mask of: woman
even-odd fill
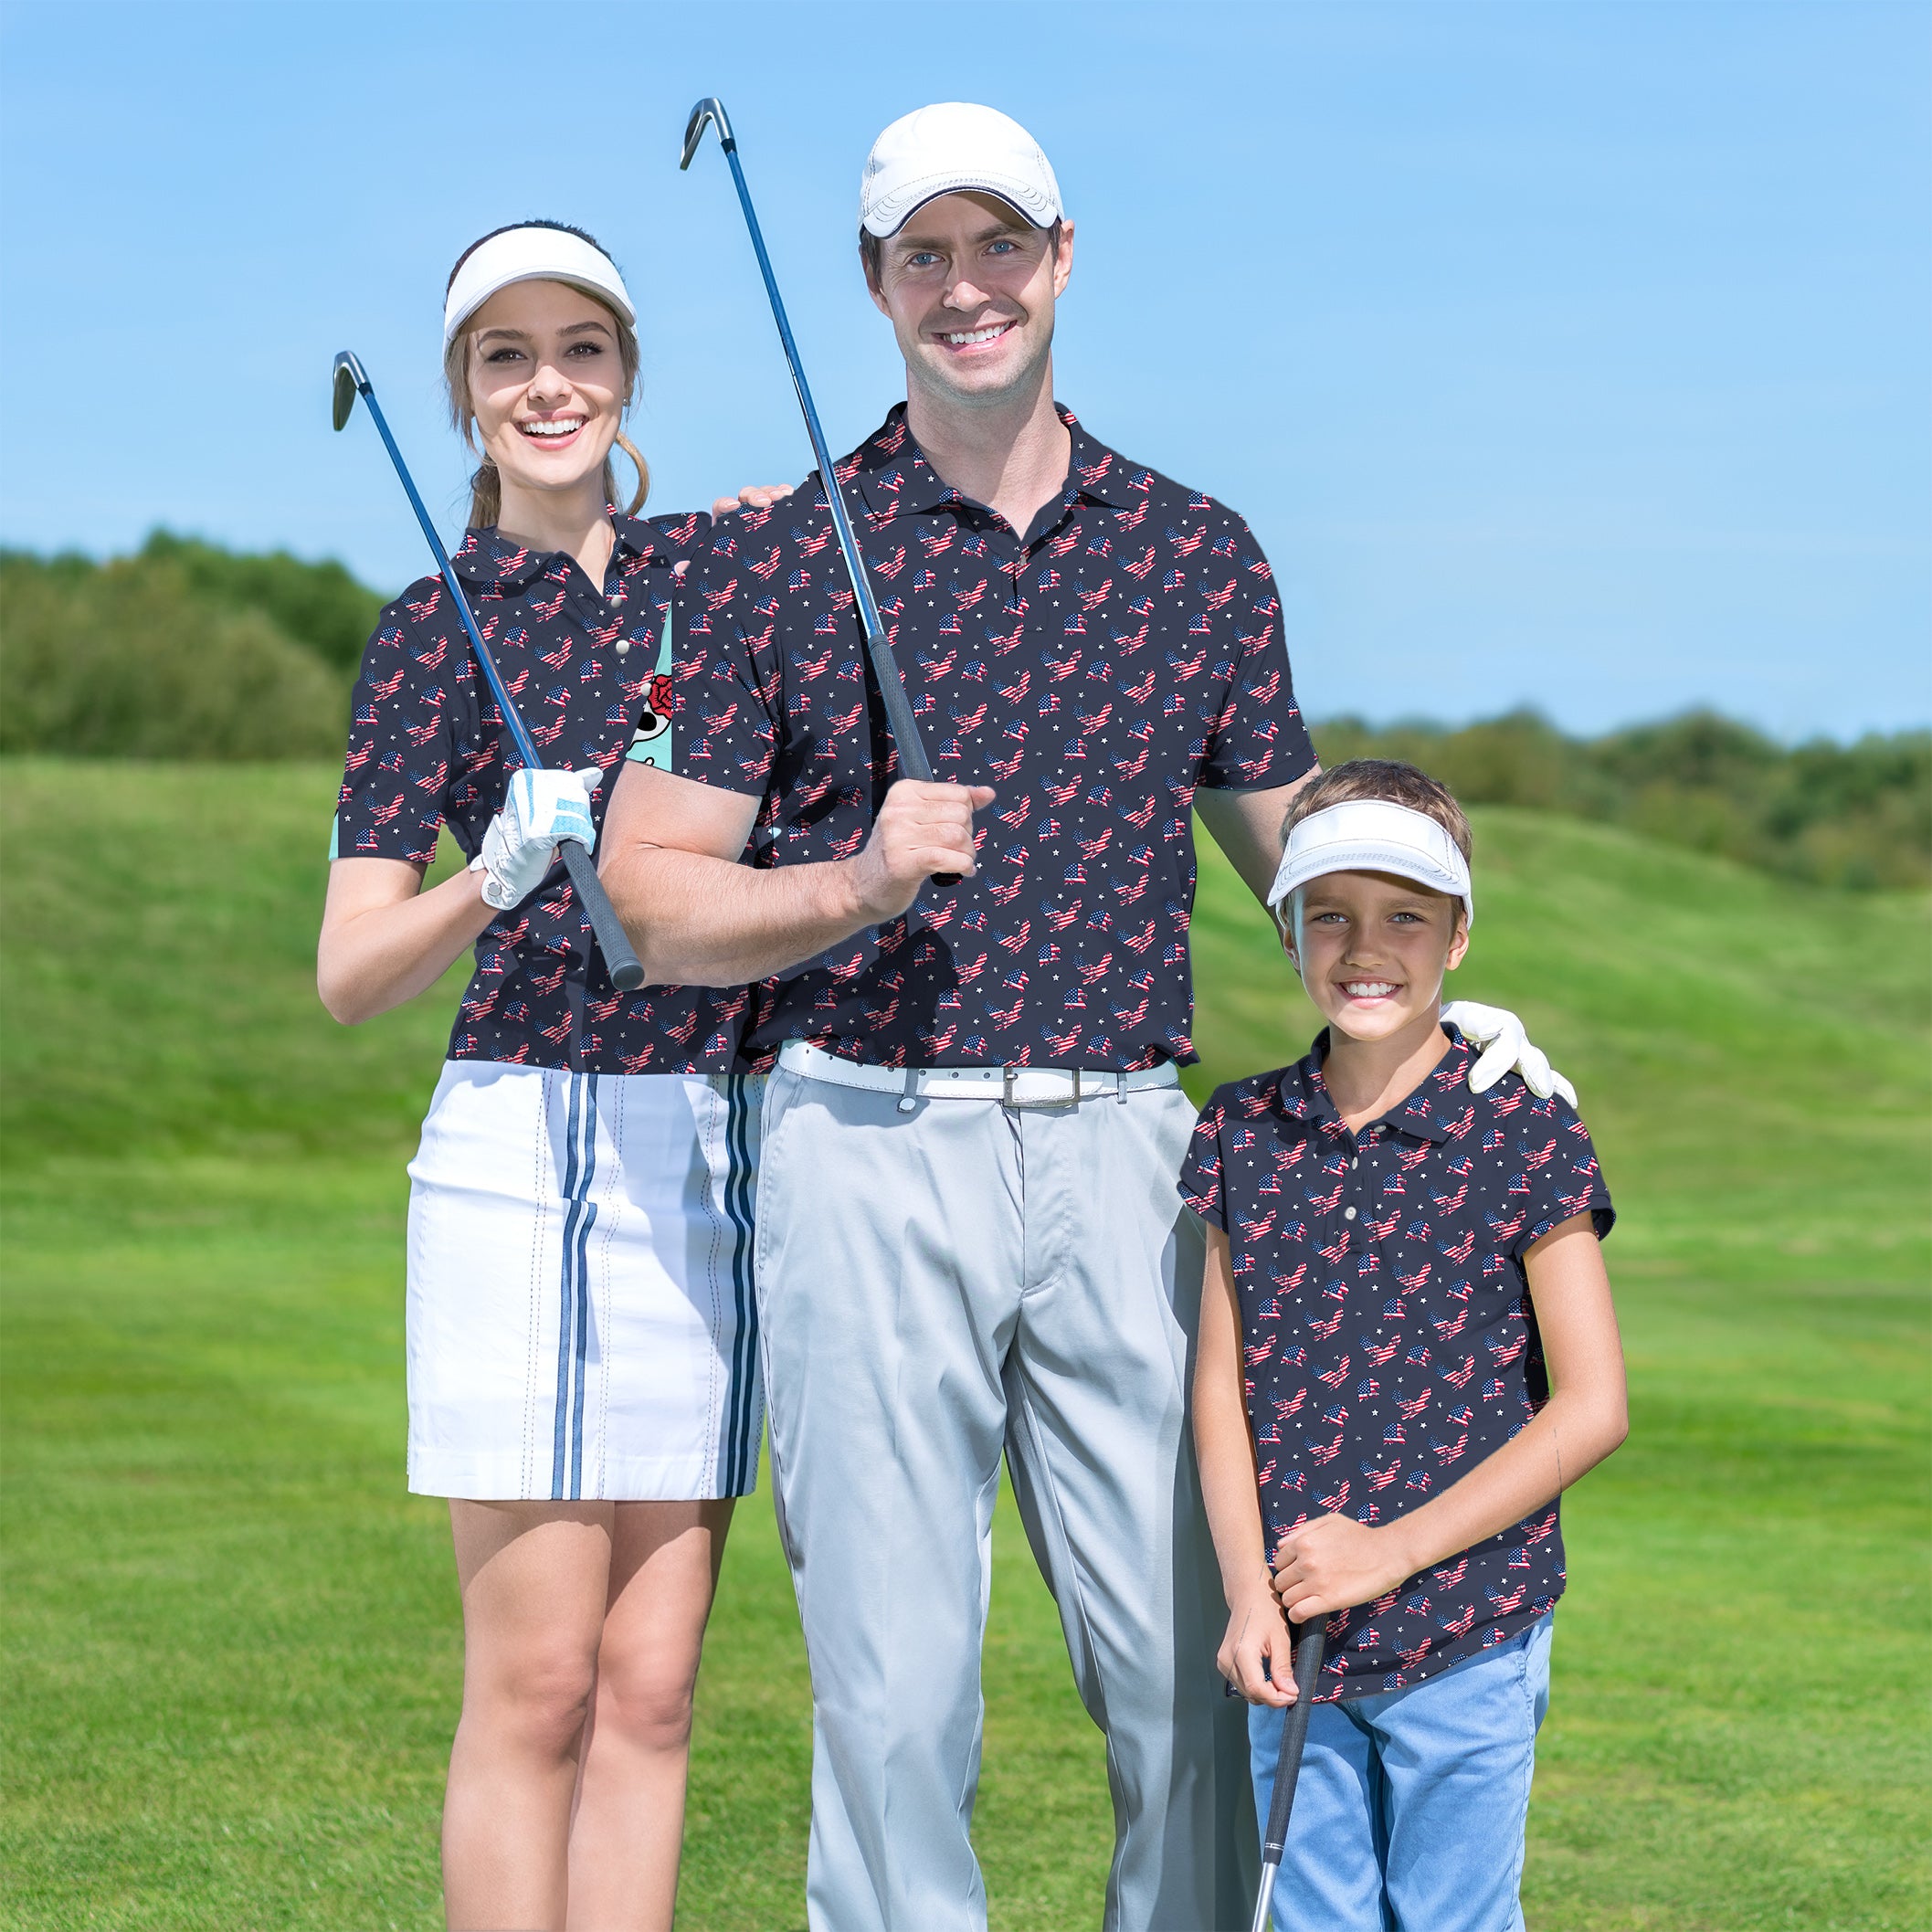
[[[551,772],[513,776],[518,762],[440,580],[426,577],[384,612],[357,685],[319,955],[319,990],[334,1018],[353,1024],[423,992],[470,945],[477,960],[411,1172],[407,1311],[410,1489],[448,1497],[463,1602],[466,1673],[443,1817],[445,1907],[452,1927],[670,1927],[682,1822],[692,1691],[734,1498],[755,1486],[762,1412],[749,1262],[758,1095],[735,1059],[745,993],[613,987],[555,851],[561,837],[593,845],[604,774],[624,755],[650,755],[668,730],[670,587],[704,517],[639,520],[648,471],[620,429],[639,365],[633,307],[612,260],[581,230],[532,222],[487,235],[459,260],[447,290],[445,366],[454,422],[482,459],[455,570]],[[422,882],[444,823],[472,863],[427,892]],[[639,470],[629,512],[613,511],[615,444]]]

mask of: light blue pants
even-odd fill
[[[893,1095],[840,1087],[780,1069],[766,1090],[755,1235],[776,1495],[804,1627],[814,1693],[814,1753],[807,1904],[811,1932],[985,1932],[987,1906],[969,1834],[979,1769],[991,1526],[1003,1452],[1034,1554],[1054,1594],[1081,1699],[1104,1735],[1116,1837],[1103,1921],[1107,1932],[1244,1932],[1258,1878],[1242,1707],[1223,1698],[1213,1656],[1226,1617],[1186,1427],[1185,1396],[1203,1263],[1200,1231],[1174,1190],[1195,1112],[1177,1089],[1153,1089],[1053,1109],[1010,1111],[995,1101],[928,1099],[903,1114]]]
[[[1523,1932],[1518,1895],[1536,1733],[1547,1709],[1553,1612],[1508,1641],[1407,1689],[1314,1706],[1272,1909],[1277,1932]],[[1253,1705],[1248,1715],[1257,1813],[1266,1821],[1285,1713]]]

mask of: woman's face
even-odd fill
[[[470,322],[469,380],[478,439],[497,468],[506,489],[554,494],[596,486],[618,429],[624,397],[624,377],[616,320],[603,305],[573,286],[549,280],[515,283],[491,297]]]

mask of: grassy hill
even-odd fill
[[[460,1664],[454,1586],[441,1511],[401,1494],[401,1167],[439,1060],[455,985],[352,1033],[320,1013],[311,975],[333,772],[308,765],[193,767],[8,760],[0,765],[5,1266],[0,1504],[5,1555],[0,1919],[26,1927],[427,1927],[436,1924],[435,1817]],[[1565,1507],[1572,1569],[1538,1773],[1526,1897],[1543,1928],[1900,1927],[1923,1924],[1926,1645],[1928,907],[1924,897],[1816,892],[1610,829],[1532,812],[1478,812],[1478,925],[1459,992],[1515,1006],[1578,1086],[1623,1216],[1608,1251],[1631,1354],[1633,1438]],[[808,1736],[803,1653],[765,1494],[739,1512],[702,1684],[681,1925],[709,1932],[800,1925]],[[1109,1837],[1099,1742],[1073,1700],[1053,1618],[1009,1515],[1001,1515],[987,1673],[988,1741],[977,1832],[998,1927],[1046,1932],[1095,1922]],[[1204,864],[1196,963],[1205,1086],[1299,1052],[1314,1025],[1254,909],[1211,855]]]

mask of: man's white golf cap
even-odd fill
[[[948,102],[925,106],[894,121],[879,135],[867,160],[861,182],[860,221],[862,228],[882,240],[897,232],[919,206],[944,195],[977,190],[1006,201],[1036,227],[1048,227],[1063,216],[1057,179],[1041,148],[1019,124],[997,110],[976,104]]]
[[[445,348],[492,295],[519,281],[550,279],[575,286],[607,303],[628,325],[635,327],[636,312],[616,264],[597,248],[577,235],[558,227],[534,224],[506,228],[478,244],[457,270],[446,297]]]
[[[1468,924],[1474,920],[1470,867],[1447,829],[1423,813],[1387,799],[1346,800],[1309,815],[1293,827],[1268,896],[1268,905],[1278,913],[1293,892],[1322,876],[1340,871],[1375,871],[1405,878],[1462,901]]]

